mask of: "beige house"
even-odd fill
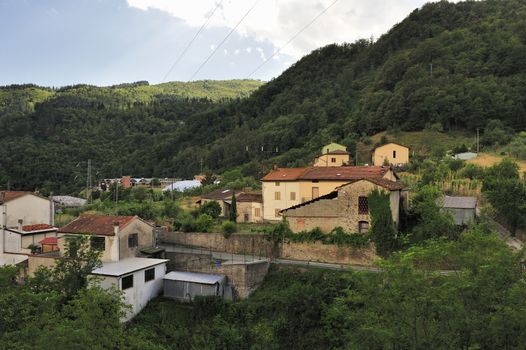
[[[350,157],[345,146],[335,143],[331,143],[331,144],[324,146],[321,151],[321,155],[316,158],[314,162],[313,166],[318,167],[327,167],[344,166],[350,164]]]
[[[398,165],[407,164],[409,161],[409,148],[403,145],[396,143],[391,142],[384,145],[380,146],[374,149],[372,157],[373,164],[378,166],[387,164],[394,165]]]
[[[0,254],[8,252],[24,253],[29,244],[46,237],[46,233],[51,229],[53,232],[54,210],[53,201],[49,199],[30,192],[18,191],[0,191]]]
[[[263,221],[263,201],[261,193],[241,193],[236,196],[237,217],[236,222],[241,223],[245,222],[258,223]]]
[[[318,167],[296,168],[276,168],[262,178],[263,208],[263,219],[266,221],[279,221],[281,218],[281,210],[303,203],[332,192],[338,187],[354,180],[365,178],[386,179],[394,182],[398,181],[398,177],[391,167],[377,166],[348,166],[344,167]]]
[[[396,226],[399,221],[399,212],[400,200],[402,196],[403,187],[400,183],[380,178],[363,178],[351,181],[339,187],[335,190],[327,194],[307,202],[293,206],[280,212],[288,222],[292,231],[297,232],[319,228],[324,232],[328,232],[337,227],[342,227],[346,232],[353,233],[367,233],[370,223],[370,216],[368,202],[368,194],[375,189],[390,193],[390,206],[393,220]]]
[[[220,217],[228,217],[230,212],[230,204],[232,197],[235,191],[228,189],[218,189],[211,192],[200,196],[200,199],[195,203],[200,207],[208,202],[216,201],[220,204],[221,210]]]
[[[103,262],[118,261],[127,258],[136,257],[142,255],[141,250],[151,248],[155,246],[154,228],[153,225],[136,216],[116,216],[94,215],[83,215],[59,229],[58,233],[59,237],[74,235],[85,234],[90,235],[91,246],[103,250],[101,259]],[[59,239],[59,247],[62,252],[64,240]]]

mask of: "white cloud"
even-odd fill
[[[281,52],[298,58],[319,47],[332,43],[352,42],[361,38],[379,37],[395,24],[399,22],[414,9],[423,5],[428,0],[399,0],[395,1],[375,0],[358,0],[350,1],[340,0],[322,16],[285,48]],[[331,4],[334,0],[265,0],[260,2],[237,29],[238,34],[244,37],[250,36],[260,41],[269,41],[277,48],[281,47],[296,33],[319,14],[322,10]],[[176,0],[127,0],[129,5],[144,10],[151,8],[159,9],[183,20],[192,26],[200,27],[220,0]],[[243,0],[224,0],[209,22],[208,28],[219,27],[233,28],[254,2]]]

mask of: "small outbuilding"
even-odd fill
[[[476,216],[477,201],[477,197],[451,196],[444,196],[442,204],[442,208],[447,211],[451,213],[454,219],[455,224],[460,226],[462,225],[466,225],[470,222],[473,222]]]
[[[164,296],[170,298],[181,300],[191,300],[196,296],[217,296],[224,297],[226,281],[226,276],[222,275],[209,274],[190,272],[172,271],[164,276]]]

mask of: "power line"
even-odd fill
[[[215,48],[212,52],[199,67],[192,75],[189,79],[188,81],[191,81],[199,72],[210,59],[231,35],[243,21],[248,15],[256,6],[259,2],[261,0],[256,0],[254,3],[244,15],[231,30],[225,37]]]
[[[168,71],[164,76],[161,82],[165,82],[168,76],[183,57],[202,31],[203,31],[206,26],[215,13],[218,8],[222,5],[223,0],[217,3],[217,4],[210,15],[205,21],[197,32],[181,53],[176,60],[172,65]]]
[[[271,55],[265,60],[245,78],[249,78],[261,68],[271,59],[287,46],[311,25],[334,5],[340,0],[334,0],[330,5],[325,8],[316,16],[308,23],[293,36],[282,46]]]

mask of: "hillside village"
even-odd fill
[[[152,85],[146,81],[105,86],[82,84],[55,87],[30,84],[0,86],[0,299],[0,349],[525,349],[526,339],[526,99],[526,4],[525,0],[424,3],[380,37],[324,46],[287,65],[282,74],[269,80],[197,80],[193,78],[222,45],[205,47],[209,55],[187,83],[163,81]],[[279,49],[267,57],[263,47],[217,51],[225,57],[257,56],[264,63],[282,63],[288,55]],[[116,13],[131,11],[136,20],[155,13],[155,23],[180,20],[156,8],[137,8],[126,2]],[[231,5],[218,3],[172,69],[218,10]],[[165,33],[180,33],[167,25]]]

